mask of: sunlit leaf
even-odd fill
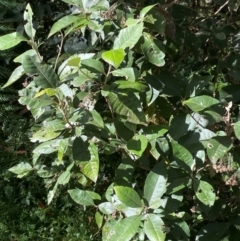
[[[167,172],[165,164],[162,160],[160,163],[158,163],[148,175],[145,182],[144,189],[144,196],[146,199],[148,203],[148,206],[152,208],[158,208],[160,204],[160,199],[165,192],[166,192],[167,176]]]
[[[6,83],[1,87],[4,88],[5,88],[13,84],[14,83],[21,77],[25,74],[24,70],[22,65],[21,65],[15,69],[12,73],[7,82],[8,83]]]
[[[13,47],[17,45],[21,42],[23,41],[27,41],[27,40],[24,36],[17,32],[15,32],[5,35],[1,36],[0,39],[0,51],[8,49]]]
[[[129,207],[141,207],[142,205],[141,200],[137,192],[133,189],[129,187],[119,186],[115,186],[114,189],[119,200],[124,204]]]
[[[125,49],[129,47],[130,49],[134,47],[134,46],[138,41],[142,35],[143,27],[143,23],[141,23],[131,26],[128,27],[121,30],[117,38],[115,39],[113,49]]]
[[[214,203],[216,199],[216,195],[214,190],[213,188],[208,182],[200,180],[194,180],[193,185],[194,190],[198,199],[203,203],[208,206],[213,206]]]
[[[24,16],[23,14],[24,20],[27,22],[24,24],[24,28],[28,36],[32,39],[34,39],[34,37],[36,33],[36,31],[34,27],[33,26],[33,14],[30,4],[27,4],[27,5],[24,11]]]
[[[68,190],[68,192],[73,200],[77,203],[81,205],[87,206],[92,205],[94,205],[93,199],[92,198],[86,191],[82,190],[75,188],[77,189]]]
[[[119,221],[112,220],[106,223],[103,228],[102,239],[102,240],[115,241],[130,241],[134,235],[135,235],[138,229],[140,224],[141,216],[137,215],[138,216],[133,216],[122,219],[117,220]]]
[[[166,232],[165,234],[163,230],[164,223],[160,217],[158,215],[154,214],[148,214],[144,223],[144,231],[146,234],[150,241],[156,241],[156,240],[160,241],[164,241],[166,236]]]
[[[123,48],[119,49],[116,49],[107,51],[102,53],[102,57],[104,61],[105,61],[109,64],[115,66],[113,67],[118,68],[122,62],[124,58],[125,54],[124,50],[123,49]]]

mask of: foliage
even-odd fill
[[[213,240],[236,240],[239,234],[239,139],[239,50],[239,4],[235,1],[174,1],[170,3],[159,1],[149,3],[132,1],[125,2],[62,0],[70,10],[58,12],[46,34],[41,28],[34,25],[34,15],[39,16],[39,12],[28,3],[23,15],[25,32],[12,32],[0,37],[0,50],[6,50],[24,42],[33,47],[16,58],[15,62],[20,64],[12,73],[4,87],[11,85],[23,76],[27,76],[27,86],[19,92],[19,102],[27,107],[34,119],[34,123],[30,131],[30,139],[34,146],[31,162],[26,161],[18,163],[8,170],[21,178],[36,172],[48,185],[47,205],[55,201],[58,195],[68,195],[77,205],[85,207],[95,220],[104,241],[119,240],[194,240],[198,241]],[[51,49],[57,46],[57,53]]]

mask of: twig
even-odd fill
[[[61,33],[60,32],[61,37],[61,41],[60,45],[56,46],[58,47],[58,53],[54,67],[54,70],[56,70],[57,65],[61,52],[63,44],[64,38],[63,34]]]
[[[220,7],[214,14],[215,15],[217,15],[229,2],[229,0],[228,0],[221,6]]]

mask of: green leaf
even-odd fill
[[[128,150],[129,150],[134,154],[138,155],[139,156],[143,155],[142,154],[145,150],[148,144],[148,142],[147,138],[143,135],[135,135],[132,139],[127,142],[127,146]]]
[[[79,67],[81,62],[81,58],[78,56],[72,56],[68,59],[67,64],[67,66],[74,67]]]
[[[33,40],[36,33],[36,30],[34,29],[32,20],[33,14],[30,4],[27,4],[26,8],[25,9],[23,17],[26,22],[24,25],[24,28],[28,36]]]
[[[219,222],[217,223],[210,223],[202,227],[199,232],[198,232],[196,236],[195,241],[216,241],[223,240],[220,238],[222,238],[225,232],[229,229],[230,223],[226,222]]]
[[[216,164],[217,161],[225,155],[226,155],[229,150],[230,150],[232,146],[232,142],[230,137],[226,136],[216,136],[206,142],[207,153],[209,158],[213,164]]]
[[[93,119],[92,121],[88,122],[88,123],[96,126],[100,128],[104,128],[104,122],[101,116],[96,110],[92,110],[91,112]]]
[[[154,39],[151,35],[147,33],[143,33],[144,42],[143,43],[141,46],[143,53],[147,60],[151,63],[155,65],[160,67],[166,64],[164,59],[165,55],[163,51],[164,49],[163,45],[162,44],[159,40]]]
[[[62,133],[60,132],[56,132],[54,129],[50,128],[44,128],[34,133],[32,137],[30,138],[32,142],[38,142],[36,141],[43,142],[48,141],[56,138],[57,137]]]
[[[58,149],[58,148],[60,141],[64,140],[68,141],[68,139],[59,139],[55,140],[52,140],[44,142],[36,147],[33,151],[33,153],[40,155],[41,154],[49,154],[57,151]]]
[[[85,68],[91,72],[95,73],[99,73],[101,74],[105,72],[104,70],[104,66],[103,65],[99,60],[95,59],[84,59],[86,60],[82,60],[81,64],[83,68]]]
[[[185,189],[189,181],[189,178],[185,177],[182,178],[177,178],[170,182],[170,183],[167,188],[167,192],[168,194],[172,194],[179,191],[180,190],[184,189],[184,187]]]
[[[101,196],[97,193],[92,191],[86,191],[91,197],[93,200],[101,200]]]
[[[98,212],[96,212],[95,215],[95,220],[98,227],[100,229],[102,225],[103,221],[103,215]]]
[[[145,182],[144,189],[144,196],[148,203],[148,206],[151,208],[158,208],[160,205],[160,199],[165,192],[166,192],[167,180],[167,173],[166,166],[164,162],[165,161],[162,161],[156,165],[148,175]]]
[[[142,135],[143,133],[149,141],[152,140],[156,140],[157,138],[162,136],[167,133],[169,128],[167,127],[169,126],[161,125],[151,125],[147,127],[143,127],[143,131]]]
[[[112,213],[116,212],[116,210],[113,204],[109,202],[103,202],[105,203],[100,203],[102,204],[98,205],[99,210],[104,214],[114,214]]]
[[[117,69],[120,65],[122,62],[124,58],[125,54],[124,50],[122,48],[120,49],[115,49],[108,51],[102,53],[102,59],[109,64],[113,66]]]
[[[22,64],[24,60],[24,57],[27,56],[34,56],[35,54],[37,58],[37,62],[41,62],[38,56],[39,55],[36,55],[36,51],[33,49],[29,49],[31,50],[28,50],[23,53],[15,58],[13,61],[17,63],[21,63]]]
[[[192,172],[194,170],[195,166],[195,162],[191,154],[186,148],[174,141],[171,142],[173,153],[173,157],[177,164],[188,172]]]
[[[58,178],[57,182],[62,185],[64,185],[68,183],[70,179],[70,172],[71,171],[67,170],[61,174]]]
[[[92,143],[91,142],[88,148],[90,155],[90,159],[89,161],[81,162],[79,164],[82,173],[94,182],[96,182],[98,177],[99,167],[99,161],[98,150],[97,146]]]
[[[153,4],[155,5],[150,5],[143,8],[140,12],[140,17],[139,15],[140,19],[143,19],[148,12],[154,7],[158,4]]]
[[[125,79],[135,80],[139,78],[140,74],[135,68],[120,68],[122,69],[117,69],[113,71],[112,72],[113,76],[121,76],[127,78]]]
[[[130,92],[126,94],[121,93],[117,94],[113,92],[109,93],[107,97],[109,102],[112,107],[113,111],[120,115],[125,117],[129,122],[136,124],[141,124],[145,125],[146,119],[139,100],[137,98],[134,94]]]
[[[35,81],[36,85],[44,89],[49,88],[56,88],[59,82],[58,77],[54,71],[52,67],[46,64],[42,64],[38,63],[36,57],[34,56],[25,56],[24,59],[23,63],[23,67],[26,73],[31,74],[31,75],[38,74],[38,76],[34,78],[34,83]]]
[[[21,42],[23,41],[27,41],[27,40],[24,36],[17,32],[13,32],[13,33],[8,34],[0,37],[0,51],[8,49],[13,47],[17,45]]]
[[[22,65],[21,65],[15,69],[12,73],[7,82],[8,83],[6,83],[1,87],[4,88],[5,88],[11,85],[16,82],[19,78],[25,74],[24,70]]]
[[[196,178],[193,183],[193,188],[198,199],[204,204],[210,207],[213,206],[216,199],[216,195],[213,188],[208,182],[200,180],[196,180]]]
[[[131,90],[130,89],[134,91],[145,92],[147,91],[148,87],[147,85],[137,82],[135,82],[124,80],[118,80],[120,81],[115,81],[115,85],[116,84],[118,85],[118,89],[127,89]]]
[[[70,164],[67,168],[66,171],[65,171],[62,173],[61,174],[58,178],[57,183],[58,181],[58,184],[64,185],[68,183],[70,179],[71,173],[70,175],[70,171],[74,165],[74,163]]]
[[[22,162],[10,168],[9,171],[14,173],[18,175],[17,177],[21,178],[22,177],[26,175],[32,170],[32,166],[28,163],[26,162]]]
[[[42,90],[39,92],[35,94],[34,98],[40,97],[41,96],[45,94],[49,95],[47,96],[52,96],[56,95],[57,92],[56,89],[52,88],[48,88],[43,90]]]
[[[117,38],[115,39],[113,49],[125,49],[129,47],[130,49],[133,48],[138,41],[142,35],[143,27],[143,23],[141,23],[131,26],[128,27],[121,30]]]
[[[104,225],[102,235],[102,240],[111,241],[130,241],[136,233],[138,230],[140,224],[141,218],[141,216],[137,215],[135,216],[133,216],[122,219],[117,220],[119,221],[112,220]]]
[[[166,233],[163,232],[164,223],[160,217],[158,215],[154,214],[147,214],[146,219],[146,220],[144,223],[144,231],[149,239],[151,241],[164,241],[166,237]]]
[[[240,121],[239,121],[235,123],[234,124],[234,132],[237,138],[240,139]]]
[[[51,203],[56,193],[58,185],[58,182],[56,182],[53,189],[49,191],[47,197],[47,201],[48,205]]]
[[[201,111],[207,108],[219,106],[220,104],[220,102],[216,99],[212,97],[204,95],[200,96],[199,96],[191,98],[185,101],[183,101],[183,105],[187,105],[192,111],[197,112]]]
[[[67,15],[69,16],[65,16],[60,19],[54,23],[52,27],[48,36],[48,38],[58,32],[62,30],[62,29],[67,27],[77,21],[79,21],[83,23],[86,21],[86,23],[87,23],[86,19],[82,17],[81,17],[78,15]]]
[[[87,206],[94,205],[93,199],[92,198],[87,192],[87,191],[82,190],[75,188],[77,189],[68,190],[68,192],[73,200],[77,203],[81,205]]]
[[[133,189],[129,187],[119,186],[115,186],[114,189],[119,200],[128,207],[137,208],[142,206],[141,200],[137,192]]]

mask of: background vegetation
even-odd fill
[[[154,241],[163,240],[230,241],[238,240],[240,228],[239,203],[240,154],[239,145],[240,133],[239,110],[240,93],[239,14],[239,2],[234,0],[224,1],[199,0],[193,1],[109,1],[105,0],[93,1],[77,0],[18,2],[4,0],[0,5],[2,10],[0,30],[1,88],[0,94],[1,108],[1,151],[0,202],[1,214],[0,229],[4,240],[104,240],[108,241],[147,240]]]

